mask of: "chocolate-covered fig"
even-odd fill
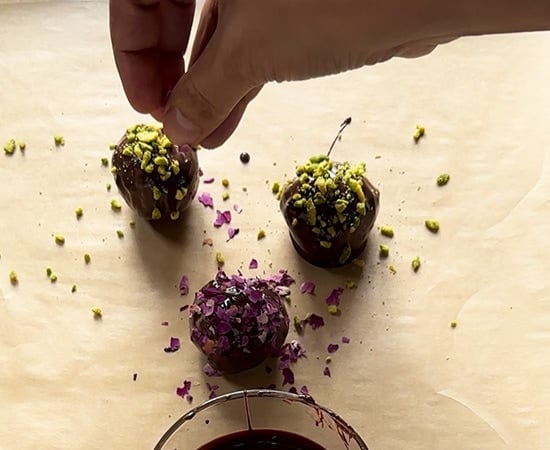
[[[365,164],[359,164],[353,167],[347,162],[333,162],[326,154],[318,157],[313,157],[305,164],[296,169],[296,178],[288,183],[281,194],[280,208],[288,225],[291,239],[298,253],[311,264],[322,267],[335,267],[345,265],[361,254],[366,246],[368,235],[374,224],[379,208],[379,192],[365,176]]]
[[[289,319],[283,300],[279,294],[276,285],[271,281],[258,278],[245,278],[240,275],[227,276],[221,269],[215,279],[209,282],[195,294],[195,299],[189,310],[191,340],[206,356],[211,367],[220,373],[225,374],[237,373],[255,367],[268,357],[276,354],[284,343],[289,329]]]
[[[116,146],[112,157],[113,175],[118,188],[122,196],[129,206],[135,210],[139,215],[150,220],[169,219],[174,220],[179,219],[181,214],[190,204],[196,194],[199,178],[199,172],[198,161],[195,149],[189,146],[177,146],[172,144],[161,127],[152,125],[137,125],[128,129],[124,136]]]

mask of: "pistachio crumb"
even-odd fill
[[[108,158],[104,157],[103,158],[102,156],[101,161],[102,166],[107,167],[109,165],[109,161]]]
[[[331,356],[327,356],[325,359],[325,363],[328,364],[330,364],[332,362],[332,358]]]
[[[451,321],[450,323],[450,327],[452,328],[456,328],[457,326],[457,321]]]
[[[170,211],[170,216],[171,220],[178,220],[180,216],[180,211],[172,211],[171,213]]]
[[[327,310],[328,308],[328,313],[332,315],[337,315],[339,312],[338,306],[336,305],[328,305]]]
[[[356,258],[352,260],[352,263],[356,266],[362,268],[364,268],[366,264],[366,261],[362,259],[358,258]]]
[[[381,234],[387,237],[392,238],[394,237],[394,232],[393,228],[387,225],[382,225],[380,228],[380,230]]]
[[[301,333],[303,331],[303,327],[301,319],[297,316],[294,316],[293,321],[295,329],[297,333]]]
[[[424,137],[425,131],[425,127],[421,125],[416,125],[415,134],[414,132],[413,138],[415,142],[416,144],[423,135]]]
[[[110,191],[112,186],[111,183],[106,183],[106,190],[109,191]]]
[[[227,178],[223,178],[221,182],[222,184],[222,186],[227,188],[229,185],[229,180]]]
[[[89,264],[91,262],[91,258],[90,254],[86,253],[85,252],[84,257],[85,264]]]
[[[79,207],[75,209],[75,214],[77,218],[81,218],[83,215],[83,208]]]
[[[230,197],[230,195],[228,191],[224,191],[222,194],[222,200],[225,201],[229,199]]]
[[[389,268],[389,269],[392,274],[396,274],[397,272],[397,271],[394,265],[390,265]]]
[[[450,175],[446,173],[443,173],[437,177],[436,182],[438,186],[442,186],[446,185],[449,181],[450,179]]]
[[[111,203],[111,209],[114,211],[118,212],[121,210],[122,206],[118,200],[114,199],[112,199],[110,205]]]
[[[64,236],[60,234],[56,234],[54,237],[55,242],[56,244],[61,246],[65,244],[65,240]]]
[[[260,228],[257,234],[257,240],[260,240],[266,237],[266,233],[264,229]]]
[[[216,252],[216,255],[215,255],[218,266],[219,267],[223,266],[225,262],[225,259],[222,253],[220,252]]]
[[[18,146],[20,150],[20,151],[24,151],[26,148],[26,143],[24,141],[20,141],[18,142]]]
[[[272,193],[274,194],[278,194],[281,189],[281,186],[279,182],[274,182],[272,185]]]
[[[389,256],[389,252],[390,252],[389,246],[388,246],[384,244],[380,244],[379,249],[379,253],[380,257],[385,258]]]
[[[46,274],[49,278],[53,272],[52,268],[51,267],[47,267],[46,270]]]
[[[124,237],[124,233],[123,231],[119,229],[119,230],[116,231],[116,233],[118,237],[118,238],[122,239]]]
[[[96,306],[95,306],[91,308],[91,310],[93,314],[95,319],[98,319],[102,318],[102,311],[100,307]]]
[[[419,256],[416,256],[412,259],[411,264],[412,268],[414,272],[417,272],[419,269],[421,265],[421,261]]]
[[[54,140],[54,144],[57,146],[62,146],[65,144],[65,140],[63,136],[59,135],[55,135],[53,138]]]
[[[346,280],[344,284],[346,289],[355,289],[357,288],[357,284],[354,281],[350,280]]]
[[[17,285],[18,283],[18,278],[17,273],[13,270],[12,269],[9,273],[9,279],[11,284],[13,285]]]
[[[134,228],[136,224],[135,220],[130,220],[129,222],[129,226],[133,228],[133,226]]]
[[[51,273],[49,277],[51,282],[54,283],[58,280],[58,278],[56,274],[55,273]]]
[[[71,290],[72,293],[75,293],[77,290],[77,285],[75,284],[73,284]]]
[[[151,217],[154,220],[158,220],[160,219],[162,215],[159,209],[158,208],[154,208],[152,212]]]
[[[110,144],[109,145],[109,150],[113,151],[116,150],[117,146],[117,145],[112,143]]]
[[[428,219],[425,221],[425,225],[427,229],[433,233],[437,233],[439,230],[439,222],[436,220],[432,219]]]
[[[13,154],[15,151],[16,147],[16,143],[14,139],[10,139],[3,147],[5,154],[9,155],[13,155]]]

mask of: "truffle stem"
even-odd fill
[[[327,153],[327,157],[330,157],[330,155],[336,142],[341,138],[341,135],[345,128],[350,124],[352,120],[350,116],[348,118],[344,120],[340,126],[340,128],[329,149]]]

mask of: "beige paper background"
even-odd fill
[[[307,384],[314,397],[349,419],[373,449],[550,449],[550,283],[548,274],[550,254],[550,90],[549,33],[459,40],[418,61],[398,60],[335,77],[300,83],[268,86],[249,109],[235,137],[215,152],[200,151],[201,164],[206,177],[216,177],[215,185],[201,185],[200,191],[211,191],[219,208],[238,203],[244,210],[232,220],[242,232],[228,243],[225,231],[212,228],[213,213],[195,201],[183,226],[163,235],[141,220],[133,230],[127,225],[133,214],[126,207],[117,215],[108,203],[119,194],[105,191],[112,175],[99,163],[128,125],[148,119],[131,111],[121,89],[112,59],[108,33],[107,2],[0,3],[0,141],[23,139],[27,144],[26,154],[0,155],[0,449],[151,448],[167,427],[189,407],[174,391],[186,379],[193,380],[194,405],[207,398],[201,356],[187,340],[187,321],[178,308],[193,298],[180,297],[176,286],[182,274],[188,275],[195,290],[215,274],[214,251],[224,252],[227,272],[243,268],[245,273],[272,273],[286,267],[299,283],[305,279],[317,282],[317,297],[301,296],[295,285],[291,315],[315,311],[326,316],[327,326],[315,332],[308,329],[302,340],[310,357],[296,366],[297,385]],[[367,162],[369,178],[382,190],[378,224],[392,224],[396,235],[391,241],[373,232],[366,254],[369,263],[362,274],[355,270],[324,271],[305,264],[293,251],[269,183],[289,177],[296,163],[327,149],[340,122],[349,115],[354,120],[333,153],[336,158]],[[343,295],[341,317],[327,317],[323,297],[347,279],[357,280],[358,288]],[[222,393],[241,386],[269,385],[262,368],[233,380],[216,380]],[[343,334],[353,340],[333,355],[332,378],[322,377],[327,343],[338,342]],[[171,335],[182,338],[182,350],[171,355],[163,352]],[[442,223],[439,235],[429,234],[422,224],[430,216]],[[426,137],[416,146],[411,140],[416,122],[426,125]],[[391,258],[380,262],[376,247],[383,241],[391,245]],[[222,205],[220,179],[229,178],[231,199]],[[451,173],[450,185],[438,189],[434,180],[442,171]],[[418,253],[424,262],[418,274],[411,271],[410,261]],[[94,320],[89,309],[96,304],[104,310],[103,321]],[[7,273],[14,268],[20,277],[19,286],[10,286]],[[61,249],[53,242],[53,233],[64,233],[67,242]],[[50,265],[60,279],[52,285],[44,273]],[[52,135],[65,135],[66,146],[54,148]],[[251,163],[243,167],[238,157],[243,150],[251,154]],[[261,262],[258,272],[246,269],[252,256]],[[73,213],[77,206],[84,207],[84,217],[78,222]],[[267,230],[266,240],[255,240],[260,226]],[[214,248],[201,246],[204,236],[214,239]],[[93,262],[86,267],[81,256],[90,252]],[[115,235],[118,228],[125,230],[124,240]],[[398,273],[390,274],[388,265],[394,264]]]

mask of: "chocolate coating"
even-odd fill
[[[276,354],[285,341],[289,328],[289,319],[283,300],[268,280],[255,279],[246,279],[237,275],[230,277],[220,271],[215,280],[211,281],[195,294],[195,299],[190,311],[191,340],[207,357],[212,368],[223,374],[237,373],[255,367],[268,357]]]
[[[132,148],[135,143],[129,143],[128,132],[116,146],[112,158],[112,164],[115,169],[114,179],[119,190],[126,203],[141,216],[147,219],[167,219],[178,220],[181,214],[191,203],[197,192],[199,180],[199,171],[198,160],[195,149],[189,146],[168,145],[164,155],[153,152],[151,163],[154,170],[148,172],[144,169],[143,158],[135,154],[129,154],[127,148]],[[158,170],[159,166],[154,165],[153,160],[156,156],[162,156],[171,164],[176,164],[180,170],[176,173],[172,172],[168,179],[162,179],[162,175]],[[159,128],[159,135],[164,136]],[[157,190],[155,199],[154,188]]]
[[[365,214],[359,216],[359,222],[350,227],[339,222],[332,224],[335,232],[333,236],[324,235],[314,232],[314,227],[318,229],[318,225],[313,225],[308,221],[307,212],[304,208],[295,207],[293,197],[301,192],[302,181],[297,178],[287,185],[282,194],[280,201],[280,208],[287,224],[292,242],[296,250],[305,260],[314,265],[328,268],[341,266],[349,263],[360,255],[366,247],[368,236],[375,222],[379,208],[379,192],[365,176],[361,175],[358,179],[364,196]],[[317,221],[322,220],[330,224],[336,213],[333,201],[316,205],[316,213]],[[334,174],[341,163],[333,163],[334,170],[331,171],[332,178],[336,183],[336,190],[342,193],[349,192],[348,186],[341,180],[335,179]],[[346,211],[355,211],[359,202],[357,195],[348,195],[348,203]],[[330,242],[330,247],[323,246],[321,241]]]

